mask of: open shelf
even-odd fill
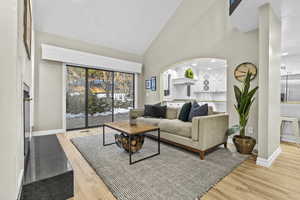
[[[175,78],[177,79],[173,79],[173,85],[194,85],[196,83],[197,79],[180,78]]]
[[[225,93],[228,91],[194,91],[194,93],[206,93],[204,94],[210,93],[214,94],[214,93],[218,94],[216,93]]]

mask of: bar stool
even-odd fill
[[[289,117],[281,117],[281,125],[282,127],[282,122],[284,121],[293,123],[292,124],[292,128],[294,136],[300,137],[299,136],[299,127],[298,120],[297,118]]]

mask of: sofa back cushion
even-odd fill
[[[167,119],[177,119],[178,108],[172,107],[167,107],[166,116]]]
[[[216,113],[213,111],[213,107],[212,106],[208,106],[208,115],[212,115]]]
[[[153,105],[145,105],[144,108],[145,106],[144,113],[144,117],[148,117],[161,118],[166,118],[166,116],[167,106]]]
[[[182,107],[180,111],[180,113],[178,119],[182,121],[187,122],[188,120],[190,111],[192,106],[191,102],[187,102],[189,103],[185,103]]]

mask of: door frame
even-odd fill
[[[76,67],[85,69],[86,73],[86,90],[88,90],[88,83],[87,74],[89,69],[100,70],[108,72],[112,72],[112,123],[114,120],[114,72],[118,72],[133,75],[133,108],[137,107],[136,106],[137,100],[137,94],[136,94],[138,90],[136,82],[137,82],[137,74],[135,73],[124,72],[120,71],[116,71],[104,69],[97,67],[84,66],[80,65],[63,63],[62,68],[63,68],[62,73],[62,104],[63,102],[62,109],[62,125],[65,132],[67,131],[80,130],[84,129],[101,127],[104,125],[92,126],[88,126],[88,114],[87,112],[88,104],[86,102],[85,108],[86,113],[85,120],[85,127],[80,128],[68,129],[67,130],[66,115],[66,101],[67,81],[67,68],[68,66],[72,67]],[[85,97],[85,101],[87,102],[88,94],[86,93]]]

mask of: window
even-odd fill
[[[230,11],[229,12],[231,16],[232,14],[241,2],[243,0],[229,0],[230,4]]]
[[[134,107],[134,74],[129,73],[117,72],[95,69],[86,68],[71,66],[67,66],[67,83],[66,106],[67,114],[66,112],[67,130],[95,127],[100,126],[107,122],[128,120],[128,114],[130,109]]]
[[[281,75],[281,102],[299,102],[300,100],[300,74],[289,74],[285,75]]]

